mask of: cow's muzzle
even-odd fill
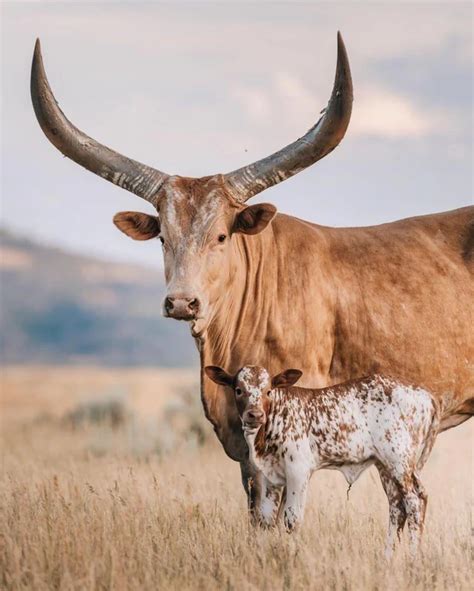
[[[198,298],[194,297],[186,297],[170,295],[164,299],[164,315],[171,318],[188,321],[195,320],[198,316],[200,309],[200,302]]]

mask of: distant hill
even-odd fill
[[[145,365],[175,367],[198,364],[198,355],[187,324],[161,318],[161,303],[164,291],[164,284],[160,272],[136,265],[113,263],[70,253],[22,238],[0,229],[0,350],[3,363],[97,363],[115,365]]]

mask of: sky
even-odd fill
[[[2,191],[1,214],[3,226],[46,243],[101,257],[162,266],[159,241],[133,242],[113,227],[112,216],[119,210],[153,211],[151,205],[94,175],[64,157],[45,138],[35,118],[29,93],[30,66],[35,37],[41,38],[45,66],[55,97],[70,120],[90,136],[122,153],[171,174],[198,176],[227,172],[272,153],[303,134],[316,122],[331,93],[335,70],[337,29],[343,33],[351,64],[355,97],[351,123],[342,144],[321,162],[253,199],[273,202],[280,211],[326,225],[343,226],[368,225],[465,206],[472,203],[472,133],[473,73],[472,3],[452,2],[202,2],[144,3],[4,2],[2,6]]]

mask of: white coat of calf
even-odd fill
[[[375,463],[389,503],[389,528],[386,553],[391,553],[397,537],[407,520],[412,548],[416,547],[423,529],[427,497],[418,475],[433,446],[439,427],[439,410],[435,400],[427,390],[384,376],[374,375],[322,389],[299,388],[293,385],[302,374],[297,370],[288,370],[271,378],[266,369],[256,366],[244,366],[233,377],[220,368],[212,366],[206,368],[207,375],[216,382],[233,388],[236,401],[251,459],[264,476],[264,489],[260,514],[264,525],[274,525],[281,497],[285,488],[284,520],[286,528],[291,531],[302,521],[305,507],[307,486],[312,473],[323,468],[340,470],[351,486],[363,471]]]

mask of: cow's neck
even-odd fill
[[[276,296],[277,285],[276,280],[278,274],[276,245],[273,234],[270,230],[259,235],[250,237],[237,235],[233,247],[232,268],[230,269],[228,281],[219,300],[215,304],[212,317],[202,344],[201,357],[201,364],[221,365],[228,371],[237,371],[243,364],[263,364],[266,357],[265,336],[268,330],[269,318],[274,298],[267,295],[271,292]]]
[[[232,265],[227,283],[223,289],[221,298],[215,303],[212,316],[204,336],[198,342],[201,364],[201,396],[206,416],[211,422],[227,454],[235,460],[242,461],[248,456],[248,449],[242,432],[241,421],[238,415],[232,393],[229,389],[216,385],[204,377],[203,368],[207,365],[218,365],[233,373],[244,365],[250,363],[263,365],[268,356],[265,344],[269,313],[273,298],[262,297],[276,281],[277,274],[276,263],[277,255],[273,234],[270,230],[254,237],[236,236],[233,245]]]
[[[294,282],[301,276],[307,282],[307,275],[302,261],[298,273],[291,273],[293,252],[281,251],[272,227],[257,236],[236,236],[232,260],[235,264],[230,271],[228,283],[222,291],[222,296],[213,309],[213,313],[204,337],[199,343],[201,362],[201,394],[206,415],[213,424],[226,452],[236,460],[246,456],[247,449],[232,394],[228,389],[217,386],[205,377],[202,370],[207,365],[219,365],[229,372],[235,372],[246,364],[261,365],[276,373],[286,367],[297,367],[302,369],[307,377],[308,383],[325,385],[323,373],[317,374],[319,365],[312,356],[308,356],[308,341],[316,345],[316,335],[331,334],[322,323],[328,314],[319,314],[318,303],[325,299],[318,290],[326,282],[318,280],[317,272],[312,272],[313,285],[298,285]],[[312,289],[313,302],[307,311],[313,325],[300,326],[303,311],[300,297],[295,297],[298,289]],[[306,231],[302,224],[301,232]]]

